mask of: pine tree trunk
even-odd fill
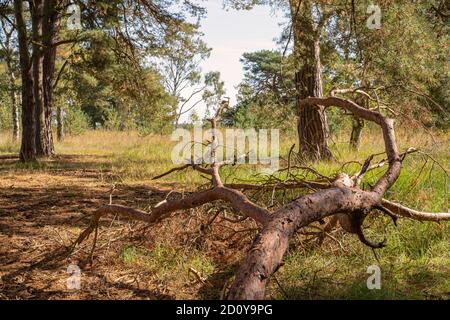
[[[14,101],[15,101],[12,106],[12,125],[13,133],[12,131],[13,140],[14,142],[18,141],[20,132],[19,115],[19,107],[20,99],[19,95],[15,92],[14,93]]]
[[[64,109],[60,106],[58,106],[57,109],[57,139],[59,142],[63,141],[65,136],[64,129]]]
[[[326,115],[323,106],[303,106],[298,108],[298,130],[301,155],[306,158],[318,160],[323,159],[327,159],[331,157],[331,152],[328,147],[328,125]],[[312,48],[308,48],[308,55],[307,62],[300,71],[296,75],[297,88],[299,93],[298,101],[308,97],[323,97],[320,57],[320,44],[318,39],[311,44]]]
[[[33,79],[31,69],[31,59],[28,50],[28,43],[26,25],[24,20],[23,7],[23,0],[14,0],[14,7],[19,46],[20,65],[22,82],[22,139],[20,153],[20,157],[21,161],[32,161],[36,160],[35,135],[35,105],[33,91]]]
[[[361,137],[361,133],[363,129],[365,124],[363,120],[355,116],[352,122],[352,130],[350,140],[350,145],[353,149],[358,150],[359,150]]]
[[[59,27],[60,19],[56,7],[57,5],[56,0],[44,0],[44,13],[43,32],[44,36],[43,38],[44,44],[47,49],[44,53],[43,68],[44,101],[46,118],[46,130],[45,135],[48,145],[48,153],[53,155],[55,153],[54,148],[54,144],[52,130],[52,116],[54,101],[54,75],[57,49],[55,45],[60,26]]]
[[[365,124],[364,120],[358,117],[354,116],[353,118],[352,125],[352,130],[350,140],[350,146],[355,150],[359,150],[361,138],[361,134]],[[367,97],[360,95],[359,95],[354,98],[355,102],[361,106],[365,108],[369,108],[369,101]],[[367,86],[368,84],[363,80],[362,82],[363,86]]]
[[[19,97],[16,88],[16,78],[13,67],[12,62],[12,58],[9,52],[7,53],[6,61],[9,77],[9,89],[11,105],[12,117],[12,138],[15,143],[19,137],[19,109],[18,111],[20,100],[19,102]],[[7,47],[9,51],[9,39],[8,40]]]
[[[305,2],[300,9],[297,2],[293,1],[291,5],[291,11],[293,19],[294,45],[294,53],[298,60],[298,65],[295,79],[296,83],[297,95],[298,133],[299,137],[300,153],[304,158],[317,160],[330,158],[332,155],[328,145],[328,137],[329,133],[326,115],[323,106],[300,106],[299,101],[308,97],[323,97],[322,76],[322,69],[320,57],[320,30],[315,29],[312,23],[312,7]]]
[[[35,0],[31,9],[32,21],[32,35],[33,43],[32,47],[33,53],[33,68],[34,90],[33,88],[36,110],[35,118],[36,124],[36,133],[35,140],[37,157],[43,157],[50,156],[48,149],[48,142],[46,138],[46,128],[47,124],[43,93],[44,95],[43,76],[43,64],[44,58],[43,54],[44,50],[44,46],[42,34],[43,34],[43,0]]]
[[[13,142],[18,141],[19,137],[19,110],[18,110],[20,102],[19,94],[16,85],[16,71],[14,67],[14,49],[12,46],[11,41],[13,34],[14,29],[8,30],[2,23],[2,27],[4,34],[4,42],[1,47],[4,48],[4,53],[7,71],[9,84],[8,83],[9,95],[11,104],[12,126],[12,138]]]
[[[42,43],[42,47],[38,45],[33,44],[33,75],[35,79],[34,91],[37,111],[36,118],[36,143],[37,155],[41,157],[48,157],[54,155],[54,146],[52,130],[53,92],[53,75],[55,67],[56,51],[54,44],[54,40],[56,32],[56,26],[58,19],[55,9],[56,4],[54,0],[36,0],[33,12],[33,37],[35,42]]]

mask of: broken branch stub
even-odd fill
[[[283,259],[291,238],[298,229],[335,214],[348,231],[356,234],[362,242],[374,248],[384,247],[384,243],[372,243],[365,238],[362,229],[362,223],[367,213],[374,209],[379,210],[395,219],[395,215],[408,217],[413,219],[433,221],[450,220],[450,214],[439,214],[419,212],[383,199],[385,193],[399,177],[402,165],[402,158],[398,151],[395,139],[394,121],[375,111],[366,109],[349,100],[333,97],[327,98],[307,98],[300,101],[299,106],[316,105],[327,107],[333,106],[341,108],[365,120],[373,122],[382,128],[388,166],[386,171],[370,191],[361,190],[356,181],[345,174],[340,174],[330,185],[321,183],[315,185],[319,190],[299,198],[273,212],[252,202],[238,189],[252,189],[252,185],[223,185],[220,175],[220,169],[223,164],[215,161],[215,147],[211,148],[213,163],[208,165],[199,165],[189,164],[169,171],[156,178],[160,178],[172,173],[190,168],[211,177],[212,186],[208,190],[195,192],[181,199],[163,201],[149,213],[128,207],[110,204],[99,209],[95,212],[91,225],[84,231],[74,243],[73,247],[85,240],[95,229],[101,216],[108,214],[118,215],[152,224],[167,218],[174,212],[194,208],[220,200],[227,202],[235,210],[259,223],[262,227],[246,257],[243,261],[228,294],[228,299],[263,299],[269,279],[283,264]],[[314,185],[314,182],[304,182],[293,185],[281,183],[270,187],[277,188],[306,187]],[[225,103],[211,121],[212,126],[215,130],[221,113],[225,108]],[[368,160],[360,175],[371,168]],[[257,188],[265,186],[253,186]]]

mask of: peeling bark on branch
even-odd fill
[[[256,300],[264,299],[265,289],[270,277],[283,263],[283,258],[288,247],[289,241],[293,234],[300,228],[327,217],[336,213],[351,212],[364,209],[370,204],[377,203],[377,199],[374,194],[351,188],[333,188],[305,196],[287,205],[276,213],[273,218],[256,239],[245,260],[238,271],[236,279],[231,288],[228,298],[232,300]]]

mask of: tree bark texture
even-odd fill
[[[332,155],[328,145],[328,138],[329,132],[327,120],[324,107],[319,105],[301,105],[300,101],[308,97],[322,97],[323,93],[320,41],[321,25],[314,26],[312,4],[307,1],[299,2],[301,0],[291,1],[291,7],[292,25],[294,37],[294,54],[298,62],[295,78],[297,93],[297,111],[298,119],[297,124],[300,149],[300,153],[304,158],[316,160],[325,159],[329,159]]]
[[[36,160],[35,132],[35,114],[34,87],[32,71],[32,64],[28,49],[28,39],[26,25],[24,15],[23,0],[14,0],[14,7],[18,37],[20,66],[22,83],[22,141],[20,151],[20,157],[21,161],[32,161]]]

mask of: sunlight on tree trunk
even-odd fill
[[[300,150],[301,156],[307,159],[311,159],[318,160],[331,158],[332,154],[328,146],[328,127],[327,118],[323,107],[318,105],[303,105],[299,102],[308,97],[322,97],[323,93],[320,39],[321,26],[314,27],[312,20],[312,6],[309,4],[303,4],[293,1],[291,8],[292,21],[294,37],[294,53],[298,62],[298,68],[295,79],[297,91],[297,98],[298,130]],[[322,17],[322,20],[327,18]]]
[[[57,139],[59,142],[63,141],[65,136],[64,129],[64,111],[63,107],[58,105],[57,110]]]
[[[22,84],[22,140],[20,152],[20,159],[23,161],[33,161],[36,159],[35,136],[35,105],[33,91],[34,87],[31,69],[31,59],[29,55],[26,25],[24,18],[23,2],[20,0],[15,0],[14,5],[17,28],[19,47],[20,64]]]

